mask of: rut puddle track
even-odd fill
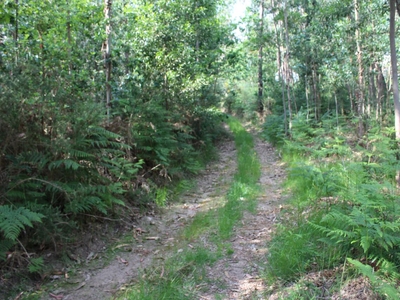
[[[101,252],[93,253],[91,262],[87,265],[76,266],[76,274],[67,279],[59,279],[58,286],[49,291],[42,299],[52,299],[56,296],[64,300],[74,300],[78,299],[87,300],[112,299],[116,293],[132,282],[137,282],[142,271],[171,255],[171,250],[178,242],[179,233],[185,226],[198,213],[224,205],[224,199],[237,167],[235,145],[233,140],[227,139],[220,143],[218,147],[218,160],[210,163],[197,179],[197,186],[194,192],[182,195],[180,204],[175,204],[165,209],[162,214],[143,217],[138,223],[133,226],[132,231],[128,237],[121,238],[113,248],[117,254],[115,258],[110,261],[105,261]]]
[[[266,288],[263,281],[260,277],[261,268],[259,261],[265,261],[267,251],[266,244],[270,240],[272,232],[277,221],[277,216],[279,212],[279,205],[283,202],[281,186],[285,175],[283,166],[279,161],[274,149],[268,143],[255,138],[255,148],[262,167],[261,176],[259,182],[261,188],[261,192],[258,201],[256,214],[245,213],[241,222],[241,226],[237,226],[233,236],[230,240],[233,249],[231,257],[227,257],[219,261],[213,266],[208,268],[207,276],[212,283],[202,288],[203,292],[199,298],[211,300],[216,299],[266,299],[263,293]]]

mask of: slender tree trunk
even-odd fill
[[[335,104],[336,120],[337,126],[337,130],[339,130],[339,109],[337,97],[336,91],[334,92]]]
[[[315,119],[318,120],[320,119],[321,110],[321,106],[319,93],[318,88],[318,77],[315,63],[313,63],[312,68],[312,73],[313,95],[315,107],[314,106]]]
[[[379,122],[382,123],[383,111],[383,104],[385,100],[386,90],[386,84],[385,79],[383,75],[382,68],[380,64],[376,63],[376,69],[377,75],[376,73],[377,91],[377,113]]]
[[[391,96],[392,88],[392,72],[389,72],[388,78],[387,81],[386,98],[387,100],[385,104],[385,109],[383,115],[383,120],[387,119],[386,117],[390,112],[391,114],[392,109],[391,104],[393,102],[389,101],[389,100]]]
[[[367,113],[369,119],[372,114],[372,110],[377,107],[377,91],[375,82],[375,78],[374,74],[375,70],[375,62],[374,62],[370,65],[369,74],[369,86],[368,84],[369,90],[369,94],[367,106]],[[376,112],[375,110],[375,114],[376,116]]]
[[[14,39],[16,52],[15,59],[16,64],[18,63],[19,57],[19,41],[18,43],[19,37],[19,0],[15,0],[15,28]]]
[[[396,4],[396,0],[390,0],[390,44],[391,56],[392,78],[392,83],[393,97],[395,112],[395,125],[396,139],[400,140],[400,108],[399,91],[398,78],[397,57],[396,53],[395,34],[395,22]]]
[[[289,34],[288,24],[287,5],[288,7],[287,1],[285,1],[284,16],[285,35],[286,51],[284,59],[285,59],[286,75],[286,83],[287,97],[288,103],[289,123],[289,130],[291,129],[292,125],[292,109],[291,104],[290,89],[290,85],[291,77],[289,65],[290,59],[290,55]]]
[[[71,32],[71,15],[69,7],[69,1],[67,1],[68,10],[67,11],[67,32],[68,50],[68,70],[70,75],[71,75],[72,69],[71,50],[72,45]]]
[[[350,104],[350,110],[352,114],[353,114],[355,110],[354,108],[353,93],[352,88],[350,84],[347,84],[348,93]]]
[[[278,30],[278,26],[275,19],[275,14],[274,12],[273,18],[274,22],[274,26],[276,38],[277,54],[277,66],[278,70],[279,80],[281,80],[282,85],[281,88],[283,112],[284,124],[285,135],[288,135],[288,131],[287,114],[285,96],[285,90],[283,76],[282,56],[281,47],[281,40],[280,33]],[[275,8],[275,5],[274,0],[271,0],[271,6]]]
[[[393,99],[394,103],[395,123],[395,131],[396,139],[399,144],[400,141],[400,104],[399,95],[398,76],[397,59],[395,39],[395,27],[396,5],[397,5],[396,0],[390,0],[390,48],[391,56],[392,78]],[[396,176],[397,186],[400,187],[400,170],[398,170]]]
[[[196,61],[198,64],[199,60],[199,50],[200,46],[199,37],[199,32],[198,25],[199,27],[199,22],[197,14],[198,6],[198,1],[196,1],[195,4],[195,15],[196,33],[196,42],[195,46],[196,52]]]
[[[282,100],[284,119],[284,123],[285,135],[288,135],[288,130],[287,113],[285,97],[285,83],[283,78],[282,65],[282,55],[280,47],[280,43],[278,43],[278,61],[279,69],[278,67],[279,73],[279,79],[281,80],[282,86],[281,91],[282,89]]]
[[[19,15],[19,0],[15,0],[15,28],[14,39],[16,46],[18,46],[19,30],[19,25],[18,21]]]
[[[365,102],[364,104],[365,99],[364,90],[364,79],[363,74],[364,72],[362,62],[362,54],[361,37],[360,24],[359,26],[360,20],[359,14],[360,12],[360,7],[359,0],[354,0],[354,12],[356,27],[355,35],[357,51],[358,76],[358,87],[356,92],[357,108],[357,114],[359,119],[358,136],[361,138],[364,134],[365,130],[364,125],[364,108]]]
[[[40,91],[41,89],[41,97],[44,98],[45,96],[45,91],[44,93],[45,88],[46,72],[45,64],[46,56],[45,58],[44,43],[43,35],[41,31],[41,30],[38,29],[38,33],[40,42],[39,46],[41,50],[41,58],[42,76],[42,81]]]
[[[112,95],[111,90],[111,74],[112,70],[111,53],[111,20],[112,4],[112,0],[105,0],[104,14],[106,23],[106,39],[104,43],[104,59],[106,79],[106,103],[107,115],[108,121],[110,118],[110,111]]]
[[[169,109],[168,94],[167,96],[168,86],[168,80],[166,72],[164,75],[164,87],[163,87],[165,106],[166,111],[170,110]]]
[[[344,116],[345,112],[344,107],[344,101],[343,97],[340,97],[340,108],[341,116]]]
[[[307,111],[306,118],[308,122],[309,119],[309,89],[307,75],[305,75],[305,85],[306,101],[306,107]]]
[[[260,114],[262,114],[264,109],[263,102],[263,88],[264,90],[263,83],[263,49],[264,39],[263,35],[264,31],[264,0],[260,0],[260,10],[259,31],[259,42],[258,65],[258,105],[257,109]]]

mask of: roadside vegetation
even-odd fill
[[[283,159],[287,163],[288,173],[286,188],[291,196],[281,215],[282,222],[279,226],[269,246],[265,275],[268,281],[282,287],[295,283],[301,287],[290,289],[284,299],[314,298],[331,296],[350,280],[362,275],[367,278],[376,294],[389,299],[398,299],[399,295],[397,288],[400,275],[398,254],[400,249],[399,194],[395,177],[399,166],[397,159],[399,153],[391,130],[381,129],[377,126],[371,127],[363,140],[359,142],[345,119],[341,119],[339,125],[334,118],[326,117],[317,124],[307,120],[306,115],[299,113],[293,120],[290,139],[284,139],[282,122],[278,122],[276,117],[270,116],[264,125],[264,136],[277,146]],[[322,272],[331,271],[330,275],[325,278],[326,286],[316,287],[314,278],[307,278],[307,273]],[[307,283],[314,288],[306,288]]]

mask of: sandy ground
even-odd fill
[[[230,241],[234,252],[232,256],[221,260],[218,263],[208,270],[208,276],[212,282],[214,278],[214,285],[207,287],[209,290],[201,295],[201,299],[216,299],[216,294],[225,299],[265,299],[263,292],[266,288],[260,276],[262,272],[262,263],[265,259],[267,250],[266,245],[271,236],[279,211],[279,206],[282,201],[281,192],[281,186],[284,176],[284,172],[283,167],[276,156],[275,151],[269,144],[258,139],[255,139],[255,146],[262,168],[261,178],[259,182],[262,189],[261,195],[258,200],[257,213],[253,214],[246,212],[240,226],[236,227],[234,235]]]
[[[195,191],[182,196],[181,203],[172,205],[159,214],[144,216],[136,223],[132,224],[131,236],[126,237],[115,243],[114,250],[118,251],[116,258],[110,261],[105,261],[102,254],[103,248],[92,250],[86,258],[82,257],[80,259],[84,263],[77,269],[76,274],[71,274],[68,279],[58,277],[59,285],[56,281],[51,292],[46,294],[42,299],[74,300],[79,299],[85,300],[112,299],[116,292],[140,276],[140,272],[144,269],[151,266],[156,260],[164,258],[177,242],[178,233],[196,213],[213,208],[221,204],[221,200],[226,193],[236,170],[236,149],[233,141],[227,140],[219,145],[219,159],[209,164],[198,178]]]

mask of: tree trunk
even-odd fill
[[[350,111],[353,115],[354,111],[354,106],[353,95],[352,88],[350,84],[347,84],[348,96],[349,96],[350,106]]]
[[[16,44],[16,46],[18,45],[19,31],[18,19],[19,17],[19,0],[15,0],[15,27],[14,40]]]
[[[19,0],[15,0],[15,6],[16,4],[15,13],[15,29],[14,38],[16,53],[15,60],[16,58],[16,64],[18,64],[19,56],[19,41],[18,43],[19,37],[19,16]]]
[[[264,24],[264,0],[260,0],[260,14],[259,27],[260,25],[259,32],[259,42],[258,65],[258,98],[257,109],[260,114],[262,114],[264,109],[263,102],[263,44],[264,36],[263,38]]]
[[[163,91],[164,95],[165,109],[167,112],[169,109],[169,105],[167,92],[168,90],[168,80],[166,72],[164,75],[164,82]]]
[[[307,122],[309,119],[309,108],[310,110],[309,105],[309,89],[307,75],[305,75],[305,88],[306,104],[306,108],[307,112],[306,116]]]
[[[359,23],[360,23],[360,19],[359,15],[360,9],[359,0],[354,0],[354,12],[356,27],[355,35],[357,51],[358,76],[358,86],[356,92],[357,109],[357,113],[359,120],[358,133],[359,139],[363,136],[365,131],[364,124],[364,81],[363,72],[362,57],[361,34]]]
[[[288,103],[289,123],[289,130],[291,129],[292,125],[292,109],[291,105],[290,88],[291,76],[290,71],[290,64],[289,66],[290,59],[290,55],[289,34],[288,24],[287,5],[287,1],[285,1],[284,14],[285,37],[286,51],[284,61],[286,71],[285,78],[286,76],[286,81],[287,99]]]
[[[199,51],[200,47],[199,34],[199,27],[198,12],[198,5],[199,7],[198,1],[195,1],[195,13],[196,35],[195,50],[196,48],[196,61],[198,64],[199,60]]]
[[[397,60],[395,38],[395,27],[396,5],[396,0],[390,0],[390,47],[391,57],[392,77],[392,81],[393,81],[392,85],[394,106],[395,118],[395,133],[398,144],[400,140],[400,103],[399,96],[398,77]],[[400,187],[400,170],[398,170],[396,176],[397,186]]]
[[[67,32],[68,50],[68,69],[70,75],[72,71],[71,48],[72,48],[71,29],[71,15],[69,7],[69,1],[67,1],[68,10],[67,11],[67,25],[66,23],[67,28]]]
[[[112,4],[112,0],[105,0],[104,14],[106,23],[106,38],[103,49],[104,53],[104,59],[106,79],[106,105],[107,115],[108,121],[110,118],[110,111],[112,95],[111,90],[111,71],[112,67],[111,56],[111,16]]]
[[[385,101],[386,91],[386,84],[385,79],[383,75],[382,68],[380,64],[376,63],[376,69],[377,75],[376,73],[377,93],[377,112],[378,118],[380,122],[381,123],[383,119],[383,102]]]
[[[375,71],[375,62],[374,62],[370,65],[369,74],[369,86],[368,84],[369,90],[369,94],[367,106],[367,112],[368,118],[370,118],[372,111],[373,107],[377,108],[377,91],[376,86],[374,73]],[[376,116],[376,111],[375,114]]]
[[[392,83],[393,97],[395,112],[395,125],[396,139],[400,140],[400,105],[399,94],[398,79],[397,58],[396,54],[395,33],[395,22],[396,4],[396,0],[390,0],[390,46],[391,56],[392,78]]]
[[[335,103],[335,108],[336,118],[337,132],[339,129],[339,109],[337,97],[336,90],[334,93]]]
[[[282,100],[284,124],[285,135],[288,135],[287,116],[285,97],[285,90],[283,76],[282,72],[283,70],[282,62],[281,41],[280,34],[278,30],[278,28],[275,17],[275,13],[273,13],[274,26],[276,38],[277,52],[277,65],[279,80],[281,80],[282,84],[281,88]],[[272,7],[275,7],[274,0],[272,0],[271,3]]]
[[[321,104],[319,92],[318,87],[318,77],[315,63],[313,63],[312,68],[312,74],[313,94],[314,102],[315,108],[314,106],[315,119],[318,120],[320,119],[321,111]]]

